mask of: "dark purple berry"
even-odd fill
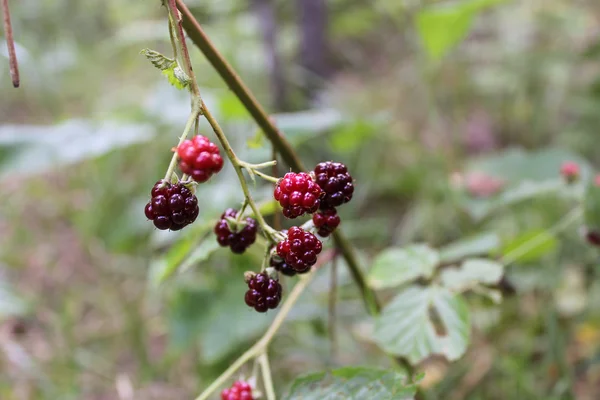
[[[345,165],[341,163],[328,161],[320,163],[314,168],[315,180],[318,185],[322,188],[325,194],[321,200],[320,209],[325,210],[340,206],[345,203],[349,202],[352,198],[354,190],[353,180]]]
[[[245,301],[247,305],[254,308],[258,312],[264,313],[269,309],[273,309],[277,307],[281,300],[282,288],[278,281],[269,277],[269,276],[266,272],[262,272],[251,277],[248,281],[248,289],[245,295]]]
[[[257,233],[257,224],[255,220],[251,218],[245,218],[245,225],[237,231],[232,231],[226,217],[237,218],[237,211],[229,207],[222,215],[220,219],[215,226],[214,230],[219,244],[224,247],[229,246],[232,252],[239,254],[243,253],[251,245],[255,242]]]
[[[161,180],[156,183],[151,191],[151,200],[146,204],[144,212],[147,218],[153,221],[156,228],[163,230],[169,229],[173,231],[179,230],[191,223],[197,218],[199,211],[196,196],[187,188],[180,183],[172,184]]]
[[[316,212],[318,213],[313,214],[313,223],[317,230],[318,234],[322,237],[326,237],[333,233],[340,223],[340,219],[335,208],[332,208],[327,210]]]
[[[292,268],[298,273],[308,272],[317,260],[317,255],[322,251],[322,243],[313,234],[298,227],[291,227],[288,231],[288,238],[278,243],[276,249],[278,255],[286,264]]]

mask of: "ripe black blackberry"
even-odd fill
[[[217,240],[220,245],[224,247],[229,246],[232,252],[238,254],[244,253],[247,248],[255,242],[257,234],[257,223],[254,219],[249,217],[245,219],[245,225],[238,231],[232,231],[226,217],[237,218],[238,212],[236,209],[229,208],[222,214],[220,219],[215,226],[214,231],[217,236]]]
[[[288,264],[286,263],[284,259],[283,259],[277,255],[274,255],[270,260],[270,266],[274,268],[276,270],[287,276],[295,276],[298,272]],[[309,270],[305,271],[306,272]]]
[[[353,180],[345,165],[340,162],[320,162],[314,169],[316,183],[321,187],[325,194],[320,203],[320,209],[325,210],[340,206],[345,203],[349,202],[352,198],[354,190]]]
[[[313,224],[317,229],[317,233],[322,237],[326,237],[333,233],[340,223],[340,218],[335,208],[322,211],[313,214]]]
[[[314,213],[320,207],[320,199],[323,195],[323,191],[315,182],[309,174],[305,173],[295,173],[291,172],[285,174],[285,176],[279,180],[274,191],[274,198],[279,202],[283,209],[283,215],[288,218],[293,219],[307,213]]]
[[[308,272],[317,260],[317,255],[322,251],[322,243],[313,234],[298,227],[291,227],[288,231],[288,238],[278,243],[276,249],[278,255],[290,266],[298,273]]]
[[[264,313],[269,309],[274,309],[280,304],[282,293],[282,288],[278,280],[272,278],[265,272],[264,272],[253,275],[247,279],[248,288],[249,288],[245,294],[245,301],[247,305],[254,308],[258,312]]]
[[[199,212],[197,197],[186,187],[182,183],[172,184],[161,179],[154,186],[151,191],[151,199],[145,207],[145,214],[148,219],[152,220],[156,228],[163,230],[169,230],[176,231],[195,221]]]
[[[221,400],[254,400],[252,393],[252,389],[251,385],[247,382],[243,381],[236,381],[231,388],[224,389],[221,393]]]

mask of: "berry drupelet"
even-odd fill
[[[291,267],[298,273],[306,272],[317,262],[317,255],[322,251],[322,243],[313,234],[298,227],[291,227],[288,231],[288,238],[278,243],[276,249],[278,255]]]
[[[320,207],[320,199],[323,195],[323,191],[315,182],[309,174],[305,173],[294,173],[290,172],[285,174],[283,178],[278,181],[274,193],[274,197],[282,207],[284,216],[291,219],[298,217],[306,213],[314,213]]]
[[[244,227],[238,231],[232,231],[227,221],[226,217],[237,218],[238,214],[237,210],[229,208],[222,214],[220,219],[215,226],[214,231],[217,236],[217,240],[220,245],[224,247],[229,246],[232,252],[238,254],[242,253],[251,245],[255,242],[257,234],[257,222],[252,218],[246,218]]]
[[[274,268],[277,271],[281,273],[286,276],[295,276],[298,272],[288,264],[285,261],[285,260],[280,257],[276,255],[277,256],[273,256],[270,260],[270,266]],[[308,273],[308,270],[304,271]]]
[[[314,226],[317,228],[317,233],[322,237],[326,237],[333,233],[340,223],[340,219],[335,208],[334,208],[314,213],[312,218]]]
[[[254,400],[252,393],[252,389],[251,385],[247,382],[243,381],[236,381],[231,388],[225,389],[221,392],[221,400]]]
[[[186,187],[182,183],[172,184],[161,180],[156,183],[151,192],[151,200],[145,205],[145,214],[148,219],[152,220],[156,228],[163,230],[169,229],[173,231],[179,230],[191,223],[197,218],[199,211],[197,197]]]
[[[220,154],[219,148],[207,138],[198,134],[191,140],[186,140],[178,146],[177,151],[180,158],[179,166],[182,172],[191,176],[197,182],[201,183],[205,182],[214,174],[218,173],[223,168],[223,160]]]
[[[280,304],[282,293],[282,288],[278,280],[272,278],[265,272],[256,274],[247,279],[248,288],[249,288],[245,294],[245,301],[247,305],[254,308],[258,312],[264,313],[269,309],[274,309]]]
[[[319,163],[314,169],[316,183],[321,187],[325,194],[321,201],[320,207],[322,210],[334,208],[350,201],[354,191],[353,181],[351,176],[348,172],[347,167],[341,163],[328,161]]]

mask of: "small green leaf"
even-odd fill
[[[220,247],[217,241],[212,237],[207,237],[197,246],[181,264],[178,271],[183,272],[193,266],[201,263],[209,259],[212,254]]]
[[[187,74],[176,64],[173,67],[162,71],[163,75],[165,75],[171,85],[178,89],[184,89],[190,84],[191,80]]]
[[[413,280],[419,277],[430,277],[439,261],[439,257],[438,252],[426,245],[418,244],[404,248],[390,248],[382,252],[375,260],[368,277],[369,282],[372,287],[377,289],[398,286],[402,284]]]
[[[545,230],[537,229],[519,235],[509,241],[503,246],[501,251],[503,257],[508,259],[512,262],[523,263],[531,263],[539,260],[543,257],[557,249],[558,241],[555,236]]]
[[[162,71],[173,68],[177,64],[175,60],[167,57],[156,51],[146,48],[141,51],[140,54],[144,55],[154,66]]]
[[[468,307],[463,297],[459,294],[454,294],[447,289],[437,286],[424,287],[416,286],[411,286],[400,292],[383,310],[380,316],[376,320],[373,338],[382,349],[391,354],[406,357],[413,365],[433,354],[443,355],[450,361],[455,360],[462,356],[466,350],[470,337],[471,326]],[[435,323],[432,319],[432,315],[437,315]]]
[[[486,255],[498,249],[501,243],[497,234],[489,232],[466,238],[447,245],[439,250],[440,254],[440,261],[444,263],[459,261],[466,257],[480,255]]]
[[[367,399],[388,400],[406,400],[413,399],[416,391],[415,385],[405,383],[406,377],[394,371],[363,367],[347,367],[325,372],[311,373],[295,380],[292,385],[284,400],[363,400]]]
[[[443,58],[451,48],[465,38],[472,25],[473,19],[476,13],[486,8],[499,3],[504,0],[469,0],[446,4],[438,4],[427,7],[421,10],[417,15],[417,28],[429,55],[434,60],[439,60]]]
[[[498,283],[502,276],[504,269],[503,265],[491,260],[474,258],[465,261],[459,268],[448,268],[443,270],[440,275],[440,281],[443,286],[455,292],[463,292],[482,284],[490,285]]]

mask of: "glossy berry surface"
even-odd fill
[[[298,273],[306,272],[317,262],[317,255],[322,251],[322,244],[315,235],[298,227],[291,227],[288,231],[288,238],[278,243],[276,250],[278,255],[290,266]]]
[[[340,162],[320,162],[314,169],[316,183],[320,186],[325,193],[325,195],[321,201],[320,208],[324,210],[334,208],[348,202],[352,199],[354,188],[352,177],[348,172],[347,167]]]
[[[293,276],[297,274],[297,271],[288,264],[285,261],[285,260],[278,256],[275,256],[270,259],[270,266],[272,267],[279,272],[286,276]]]
[[[264,313],[269,309],[274,309],[280,304],[282,293],[282,288],[278,280],[271,278],[266,272],[262,272],[251,277],[248,281],[248,289],[245,295],[245,301],[247,305],[254,308],[258,312]]]
[[[201,183],[205,182],[214,174],[218,173],[223,168],[223,160],[220,154],[219,148],[207,138],[198,134],[191,140],[186,140],[177,148],[177,152],[180,158],[179,166],[182,172],[191,176],[197,182]]]
[[[145,205],[145,214],[148,219],[152,220],[156,228],[163,230],[169,229],[173,231],[179,230],[191,223],[197,218],[199,211],[197,198],[190,190],[180,183],[176,184],[171,184],[161,180],[156,183],[151,192],[151,200]]]
[[[298,217],[306,213],[313,213],[320,207],[320,199],[323,195],[323,191],[315,182],[309,174],[305,173],[295,173],[289,172],[277,183],[274,193],[274,197],[282,207],[284,216],[291,219]]]
[[[252,388],[249,383],[242,381],[236,381],[231,388],[225,389],[221,392],[221,400],[255,400],[252,396]]]
[[[243,227],[237,231],[232,231],[227,221],[226,217],[237,218],[237,210],[230,208],[225,211],[215,226],[214,231],[217,236],[217,240],[220,245],[224,247],[229,246],[232,252],[238,254],[242,253],[251,245],[255,242],[257,234],[257,222],[252,218],[246,218]]]
[[[561,165],[560,172],[564,179],[569,183],[575,182],[579,178],[580,174],[580,166],[576,163],[571,161],[567,161]]]
[[[326,237],[333,233],[340,223],[340,218],[336,210],[333,208],[327,210],[316,212],[318,213],[313,214],[313,224],[317,228],[317,232],[321,237]]]

